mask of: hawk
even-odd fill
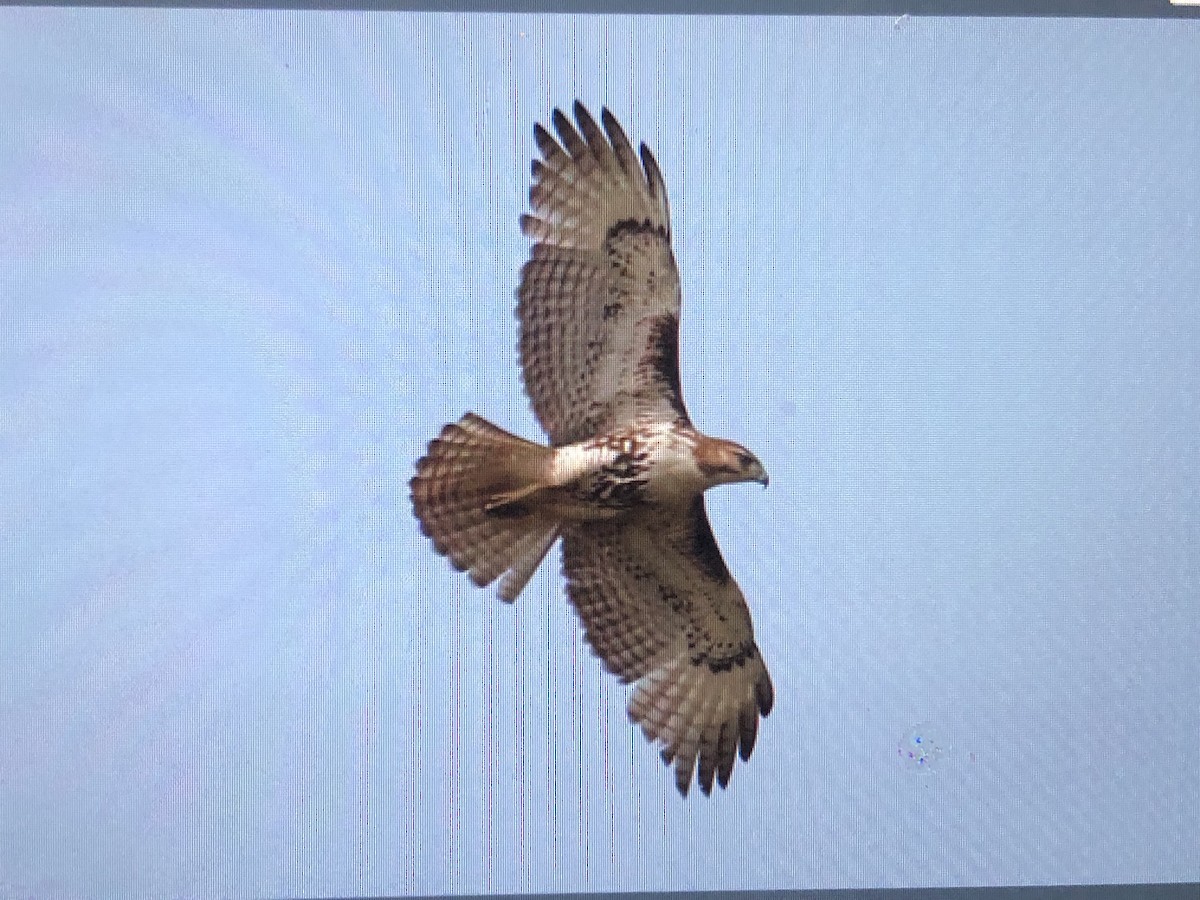
[[[706,513],[703,491],[725,483],[769,480],[760,460],[740,444],[704,435],[693,426],[682,398],[678,359],[681,284],[671,246],[669,208],[661,170],[644,142],[636,156],[621,126],[606,108],[599,125],[577,100],[574,124],[557,108],[551,118],[558,140],[539,124],[533,129],[541,158],[532,162],[531,212],[519,219],[523,233],[534,241],[517,289],[520,357],[526,391],[551,445],[528,442],[471,413],[444,428],[419,461],[410,485],[415,514],[434,547],[481,588],[499,579],[499,598],[513,602],[559,537],[568,594],[592,649],[623,684],[635,683],[627,713],[674,768],[677,789],[686,797],[694,776],[704,794],[728,783],[736,755],[749,759],[760,721],[773,707],[773,687],[754,637],[748,606],[720,553]]]

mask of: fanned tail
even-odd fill
[[[546,513],[537,502],[551,462],[553,450],[513,435],[470,412],[458,422],[446,425],[429,446],[426,455],[417,462],[417,474],[409,481],[414,510],[425,535],[431,538],[438,553],[446,555],[457,569],[466,571],[477,586],[486,586],[502,576],[498,594],[507,603],[516,598],[559,535],[560,523]]]

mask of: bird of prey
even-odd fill
[[[742,445],[702,434],[693,425],[682,398],[678,359],[681,288],[672,248],[668,202],[660,167],[644,142],[637,155],[614,115],[604,108],[600,127],[582,104],[574,103],[574,124],[557,108],[551,118],[558,140],[539,124],[533,130],[541,158],[532,161],[531,212],[520,217],[522,232],[534,242],[517,290],[520,358],[526,390],[550,446],[522,439],[471,413],[442,429],[419,461],[410,484],[415,514],[436,549],[481,587],[499,579],[500,599],[513,602],[559,537],[568,596],[582,621],[590,647],[623,683],[635,683],[627,713],[674,767],[677,788],[685,797],[694,777],[704,793],[728,784],[736,754],[749,759],[760,721],[773,707],[773,687],[756,643],[745,599],[722,558],[707,517],[703,493],[717,484],[769,481],[761,462]]]

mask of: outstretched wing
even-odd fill
[[[563,556],[569,596],[584,623],[588,641],[609,670],[626,682],[638,682],[628,705],[629,716],[661,750],[664,761],[675,766],[677,788],[686,796],[694,773],[703,793],[711,793],[714,777],[723,788],[728,784],[737,752],[746,761],[755,743],[760,715],[767,716],[773,704],[773,688],[753,636],[750,615],[742,593],[726,567],[712,533],[701,495],[683,517],[660,509],[617,523],[596,523],[575,527],[564,535]]]
[[[537,417],[555,446],[575,442],[640,418],[661,421],[688,421],[679,383],[678,352],[680,282],[670,243],[669,209],[661,171],[645,143],[640,146],[640,163],[620,125],[606,108],[602,113],[603,132],[579,101],[573,106],[578,129],[556,108],[551,119],[561,144],[539,125],[534,130],[542,160],[534,160],[529,214],[521,217],[522,231],[535,242],[518,287],[521,356],[525,385]]]

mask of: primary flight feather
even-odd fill
[[[669,208],[661,171],[645,143],[636,154],[620,125],[606,108],[599,123],[576,101],[573,123],[558,109],[551,118],[558,140],[539,124],[534,132],[541,159],[533,160],[530,213],[521,217],[521,229],[534,243],[517,291],[521,363],[527,392],[551,446],[525,441],[471,413],[444,428],[419,461],[410,487],[416,515],[435,548],[481,587],[500,579],[499,596],[513,602],[560,536],[568,596],[583,622],[588,642],[610,671],[635,686],[627,711],[674,769],[677,788],[685,797],[694,777],[704,794],[728,783],[736,755],[749,759],[760,721],[773,707],[773,687],[757,646],[746,601],[721,556],[706,513],[702,492],[718,484],[768,479],[756,456],[738,444],[704,435],[693,427],[682,398],[678,361],[680,282],[671,246]]]

